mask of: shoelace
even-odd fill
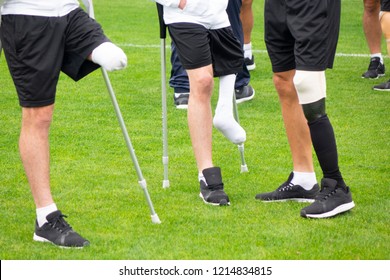
[[[368,70],[375,70],[379,67],[380,63],[380,61],[375,59],[371,59]]]
[[[223,182],[222,184],[214,185],[208,185],[209,190],[214,191],[218,190],[222,190],[224,185],[223,186]]]
[[[331,189],[328,187],[322,187],[318,195],[317,196],[316,200],[325,200],[329,197],[333,195],[336,191],[336,189]]]
[[[66,232],[72,229],[70,225],[63,219],[68,217],[67,216],[62,214],[58,216],[52,221],[50,223],[52,227],[57,229],[61,231],[62,232]]]
[[[294,185],[293,183],[289,182],[287,183],[289,184],[281,185],[283,186],[279,187],[279,191],[286,191],[291,190]]]

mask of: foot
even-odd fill
[[[372,59],[371,57],[370,63],[368,69],[365,73],[362,74],[362,78],[376,79],[380,77],[385,75],[385,67],[383,63],[382,64],[379,57],[373,57]]]
[[[348,187],[337,187],[337,181],[332,179],[327,178],[323,178],[321,182],[321,189],[316,198],[314,203],[306,207],[301,210],[301,216],[307,218],[328,218],[347,211],[353,208],[355,205],[352,199],[351,193]]]
[[[177,94],[175,92],[173,99],[174,97],[174,103],[177,109],[188,109],[188,107],[189,93],[185,93]]]
[[[257,194],[255,198],[264,202],[281,202],[286,201],[309,202],[314,202],[316,196],[319,190],[318,184],[315,184],[311,190],[307,190],[299,185],[295,185],[291,182],[293,178],[293,172],[291,172],[286,182],[285,182],[274,191],[273,192],[263,193]]]
[[[390,80],[389,80],[386,82],[382,83],[378,85],[375,85],[373,88],[373,90],[382,91],[390,91]]]
[[[256,65],[254,61],[254,57],[253,54],[251,58],[247,57],[244,58],[244,62],[247,67],[248,70],[250,71],[255,69],[256,67]]]
[[[36,223],[34,237],[33,235],[33,240],[43,242],[47,242],[51,243],[60,247],[69,248],[82,248],[89,245],[89,241],[85,239],[75,232],[72,228],[64,219],[65,216],[58,210],[46,216],[47,222],[40,227],[39,227],[37,221]]]
[[[255,95],[255,90],[249,85],[247,85],[234,90],[235,91],[236,103],[239,104],[253,99]]]
[[[206,204],[217,206],[226,206],[231,204],[227,195],[224,191],[224,185],[222,182],[221,171],[219,167],[212,167],[203,170],[203,175],[206,181],[200,180],[200,193],[199,195],[203,200]]]

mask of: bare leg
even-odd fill
[[[383,12],[382,18],[381,19],[381,23],[382,31],[384,35],[386,40],[387,49],[387,53],[390,57],[390,12]]]
[[[212,121],[211,98],[214,83],[212,66],[210,65],[197,69],[187,70],[190,86],[190,97],[188,107],[188,122],[191,139],[199,173],[200,173],[207,168],[213,167],[212,158]]]
[[[252,7],[252,4],[253,0],[243,0],[240,15],[241,20],[243,28],[244,38],[244,44],[247,44],[251,42],[251,35],[254,23]]]
[[[22,108],[22,125],[19,143],[20,154],[35,203],[37,208],[44,207],[54,202],[50,190],[49,176],[49,141],[48,136],[54,108],[54,104],[49,106],[33,108]]]
[[[381,53],[381,35],[382,37],[381,27],[379,19],[380,4],[380,0],[364,0],[363,26],[363,28],[369,49],[370,53],[373,54],[377,53]]]
[[[299,103],[297,94],[293,82],[293,78],[295,74],[295,70],[291,70],[291,71],[275,73],[273,78],[276,89],[278,93],[286,132],[292,156],[294,171],[303,172],[314,172],[312,154],[312,146],[309,128],[301,106]]]

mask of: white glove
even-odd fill
[[[92,61],[97,64],[101,65],[105,70],[110,71],[119,70],[125,68],[127,65],[127,57],[123,50],[110,42],[105,42],[100,45],[92,51]]]

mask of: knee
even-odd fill
[[[364,0],[364,11],[369,14],[375,14],[375,16],[377,16],[380,9],[380,0]]]
[[[23,126],[27,126],[34,127],[40,129],[49,129],[50,126],[52,121],[53,109],[53,105],[43,107],[23,108],[22,110],[22,114]]]
[[[297,93],[300,105],[302,104],[303,111],[307,121],[310,123],[320,118],[326,114],[325,110],[326,86],[325,71],[303,71],[297,70],[293,80]]]
[[[273,74],[273,81],[275,85],[277,85],[289,82],[292,79],[293,75],[289,75],[288,72],[277,72]]]
[[[206,93],[206,92],[211,94],[213,89],[214,84],[214,80],[213,76],[208,73],[205,72],[200,75],[198,75],[195,81],[200,92]],[[192,86],[191,84],[190,88]]]
[[[300,104],[307,104],[315,102],[326,97],[326,84],[325,71],[307,71],[297,70],[293,79],[293,81],[298,97]]]
[[[292,77],[294,76],[289,76],[283,73],[274,73],[273,78],[274,85],[278,92],[281,91],[283,92],[284,91],[292,85]]]
[[[282,102],[292,102],[290,101],[296,102],[297,98],[293,82],[293,72],[289,73],[288,72],[285,72],[281,73],[274,73],[273,80],[274,84],[280,100]]]
[[[98,64],[106,70],[109,71],[119,70],[125,68],[127,65],[127,57],[123,50],[118,47],[110,42],[105,42],[100,45],[94,49],[91,55],[91,59],[94,63]]]
[[[387,41],[390,39],[390,12],[384,12],[384,11],[380,13],[380,21],[383,35],[384,35]]]

